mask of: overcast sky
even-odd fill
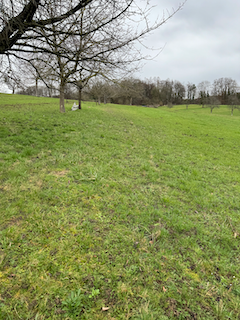
[[[197,84],[202,81],[207,80],[211,82],[215,79],[223,77],[229,77],[236,80],[240,86],[240,0],[187,0],[182,10],[176,13],[171,19],[152,34],[145,42],[149,46],[153,46],[157,48],[164,47],[159,56],[152,61],[147,61],[145,65],[142,69],[136,76],[143,78],[158,77],[163,80],[169,78],[173,80],[178,80],[184,83],[191,82]],[[157,14],[162,17],[163,10],[171,12],[173,8],[177,8],[179,4],[180,0],[151,0],[156,5],[151,16],[155,18]]]

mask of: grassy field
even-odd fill
[[[66,104],[66,114],[60,114],[58,110],[58,100],[52,99],[0,94],[0,309],[0,319],[94,319],[166,320],[171,319],[240,319],[240,218],[240,111],[234,111],[234,117],[226,107],[212,110],[190,105],[188,110],[183,106],[153,109],[131,106],[83,104],[83,110],[71,112],[72,100]]]

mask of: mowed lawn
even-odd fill
[[[0,319],[113,319],[155,320],[180,319],[240,319],[240,200],[240,113],[237,109],[232,117],[227,107],[212,110],[190,105],[188,111],[184,105],[171,109],[164,107],[154,109],[141,107],[91,103],[85,102],[82,110],[70,111],[73,101],[67,101],[65,114],[60,114],[57,99],[0,94]]]

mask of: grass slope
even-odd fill
[[[82,111],[70,112],[71,102],[66,107],[66,114],[58,113],[58,100],[0,94],[0,282],[0,319],[157,319],[240,319],[239,243],[240,223],[239,219],[240,165],[240,115],[238,111],[231,118],[230,111],[223,107],[210,114],[210,110],[197,106],[154,109],[127,106],[84,104]]]

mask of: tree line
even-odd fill
[[[142,105],[156,107],[165,105],[170,106],[183,104],[187,106],[190,104],[199,104],[203,107],[207,105],[217,105],[240,104],[240,94],[239,87],[236,80],[226,77],[214,80],[212,84],[208,81],[203,81],[196,85],[193,83],[188,82],[186,85],[177,80],[169,80],[171,79],[162,80],[159,78],[142,80],[135,78],[127,78],[113,83],[99,80],[97,81],[93,81],[85,90],[86,98],[99,102],[109,102],[121,104],[136,105]]]
[[[216,107],[220,105],[240,105],[240,96],[239,87],[236,81],[230,78],[221,78],[214,80],[212,84],[208,81],[203,81],[196,85],[190,82],[185,85],[179,81],[174,80],[147,79],[143,80],[131,77],[118,80],[110,80],[94,78],[89,81],[83,88],[81,94],[81,100],[96,101],[96,103],[110,103],[132,105],[141,105],[155,107],[166,105],[170,106],[184,104],[187,108],[189,104],[198,104],[210,107],[211,111]],[[33,95],[48,96],[52,96],[59,97],[59,91],[55,88],[50,89],[45,86],[36,87],[36,85],[18,91],[18,93]],[[74,85],[68,84],[65,88],[65,99],[79,99],[79,93]]]

